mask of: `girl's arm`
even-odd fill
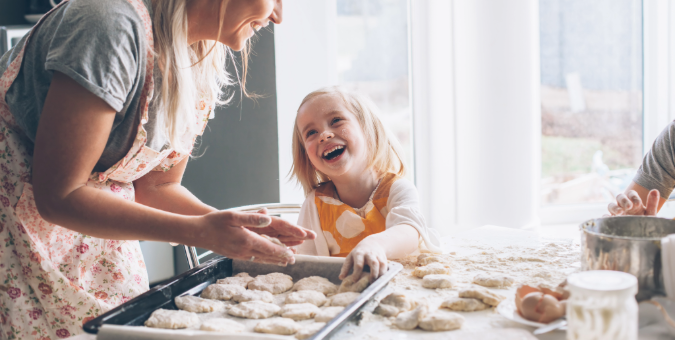
[[[180,243],[202,247],[233,258],[248,259],[252,256],[261,261],[269,263],[287,263],[293,261],[290,251],[266,240],[242,226],[274,225],[295,235],[296,240],[314,237],[302,229],[261,214],[246,214],[216,211],[202,216],[189,216],[163,211],[122,199],[110,193],[86,186],[90,174],[105,148],[115,115],[115,110],[99,98],[65,75],[55,71],[40,120],[36,137],[33,161],[33,181],[35,200],[40,216],[47,221],[93,237],[122,240],[148,240]]]

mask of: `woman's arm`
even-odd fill
[[[124,240],[149,240],[181,243],[202,247],[233,258],[247,259],[254,255],[259,260],[270,263],[287,263],[293,261],[290,251],[266,240],[242,226],[253,227],[272,223],[270,216],[217,211],[203,216],[187,216],[164,211],[121,199],[110,193],[86,186],[89,176],[105,147],[116,112],[106,103],[63,74],[55,72],[38,127],[33,160],[33,182],[36,205],[41,216],[46,220],[84,234],[100,238]],[[296,231],[298,238],[312,237],[298,227]]]

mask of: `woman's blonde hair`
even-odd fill
[[[401,148],[398,142],[384,126],[378,116],[378,108],[368,97],[347,90],[338,86],[332,86],[319,89],[312,92],[305,97],[301,103],[298,110],[307,102],[319,96],[330,95],[338,96],[344,103],[348,110],[356,116],[366,140],[369,160],[368,166],[379,175],[389,172],[393,172],[400,176],[405,176],[406,168],[402,158]],[[293,164],[290,173],[302,186],[306,195],[322,183],[330,181],[329,177],[316,169],[312,164],[305,149],[302,135],[297,124],[297,115],[292,140]]]
[[[196,118],[196,105],[201,99],[206,103],[227,104],[232,97],[225,99],[223,87],[233,84],[226,70],[226,64],[228,53],[234,59],[232,52],[227,46],[216,41],[201,40],[188,46],[188,24],[186,6],[187,0],[152,0],[153,24],[155,52],[158,60],[162,76],[161,88],[154,90],[158,95],[158,119],[162,122],[164,134],[174,150],[185,153],[191,149],[193,145],[184,145],[182,141],[184,134],[195,135],[201,127]],[[245,83],[250,46],[248,41],[241,53],[243,70],[243,76],[240,80],[242,94],[249,96],[245,89]],[[219,37],[222,29],[225,11],[224,0],[220,6]]]

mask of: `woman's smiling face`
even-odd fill
[[[331,178],[335,178],[345,175],[351,176],[361,174],[366,170],[368,162],[367,143],[364,135],[356,116],[346,108],[342,99],[336,95],[321,95],[310,100],[301,106],[299,110],[296,123],[303,141],[304,146],[311,163],[318,170]]]

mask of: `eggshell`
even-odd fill
[[[529,320],[544,323],[548,323],[562,317],[565,313],[565,305],[558,301],[554,296],[545,294],[541,292],[531,292],[523,297],[520,310],[519,311],[523,317]]]
[[[527,294],[534,292],[539,292],[541,291],[537,288],[530,286],[526,285],[522,285],[517,288],[516,292],[515,303],[518,311],[520,312],[522,308],[521,306],[522,300]]]

